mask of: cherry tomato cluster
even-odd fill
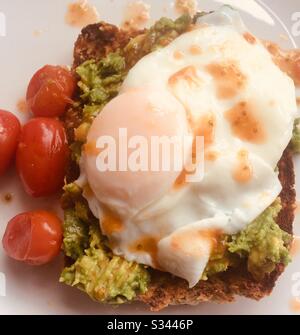
[[[62,188],[69,155],[68,144],[63,124],[56,118],[63,115],[68,104],[72,103],[72,99],[76,86],[76,82],[71,72],[64,67],[46,65],[35,73],[28,86],[26,97],[27,104],[34,117],[22,127],[16,117],[8,111],[0,110],[0,177],[4,175],[16,156],[16,164],[18,173],[25,190],[31,197],[46,197],[55,194]],[[57,256],[60,250],[62,241],[62,227],[60,219],[54,214],[47,211],[39,211],[29,212],[18,215],[8,223],[2,242],[4,249],[9,256],[16,260],[25,262],[32,265],[39,265],[47,263]]]

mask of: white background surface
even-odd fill
[[[0,108],[9,110],[17,114],[25,122],[26,115],[18,113],[16,106],[19,99],[24,97],[28,82],[35,71],[45,64],[72,64],[73,44],[80,30],[66,25],[64,20],[67,4],[73,0],[0,0],[0,12],[5,13],[7,26],[7,37],[0,37]],[[58,283],[59,274],[62,267],[62,257],[48,266],[34,268],[9,260],[4,254],[0,245],[0,272],[6,276],[6,297],[0,297],[0,314],[142,314],[149,313],[148,309],[140,304],[118,307],[102,306],[92,301],[83,293]],[[188,306],[170,307],[162,312],[165,314],[292,314],[289,304],[292,298],[292,287],[295,283],[292,279],[293,274],[300,271],[300,259],[299,254],[280,278],[272,295],[259,302],[238,298],[236,303],[225,305],[207,303],[194,307]],[[265,39],[271,39],[289,48],[296,44],[300,45],[300,37],[292,36],[292,14],[300,10],[299,0],[275,0],[253,1],[235,1],[238,5],[248,5],[249,12],[242,11],[242,15],[252,32]],[[2,238],[7,221],[20,212],[42,207],[48,209],[56,208],[57,199],[33,200],[25,195],[13,170],[0,180],[0,238]],[[126,0],[90,0],[97,8],[102,19],[115,24],[121,21]],[[152,5],[151,18],[155,20],[164,15],[175,16],[171,1],[144,0]],[[199,0],[199,9],[208,10],[217,8],[222,1]],[[9,204],[4,203],[3,196],[8,192],[13,193],[13,201]],[[295,233],[300,235],[300,217],[295,221]],[[33,33],[37,30],[42,30],[39,37]],[[260,15],[261,20],[254,18],[251,14]],[[274,22],[274,26],[262,21]],[[300,192],[300,183],[298,179],[297,185]],[[296,170],[300,169],[300,164],[297,164]],[[234,1],[227,0],[230,4]]]

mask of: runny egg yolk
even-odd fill
[[[153,152],[151,145],[154,136],[159,139],[176,137],[180,139],[189,134],[189,127],[185,110],[181,103],[168,91],[146,88],[144,89],[132,90],[121,94],[108,103],[94,121],[88,134],[84,165],[88,181],[94,193],[100,202],[112,209],[121,217],[130,215],[140,210],[169,190],[182,170],[184,162],[178,170],[173,169],[173,162],[176,158],[175,147],[171,147],[170,157],[162,157],[162,152]],[[103,136],[112,138],[116,148],[117,154],[114,158],[116,171],[98,171],[97,166],[97,151],[94,144]],[[133,171],[129,165],[129,160],[136,156],[132,155],[137,152],[141,153],[142,160],[146,162],[146,169]],[[162,160],[168,158],[170,162],[170,169],[163,170],[161,163],[158,170],[152,170],[153,153]],[[134,139],[142,137],[145,145],[141,148],[139,144],[134,144]],[[126,137],[120,137],[120,129],[126,130]],[[179,141],[183,151],[184,143]],[[140,164],[140,156],[135,163]],[[105,150],[100,150],[101,156]],[[121,165],[126,168],[120,170]]]

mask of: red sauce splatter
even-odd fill
[[[256,39],[251,33],[247,32],[243,34],[243,36],[248,43],[252,44],[256,44],[257,40]]]
[[[90,24],[97,23],[99,20],[99,14],[95,6],[90,5],[87,0],[78,0],[77,2],[69,4],[68,7],[67,12],[65,16],[65,22],[69,25],[75,27],[81,28],[86,26]]]
[[[244,86],[246,81],[246,77],[242,74],[237,65],[233,63],[229,63],[223,64],[213,63],[207,66],[207,70],[215,80],[217,85],[217,94],[220,99],[230,99],[236,96],[239,92]]]
[[[240,102],[235,106],[231,109],[225,112],[225,119],[229,122],[232,131],[234,135],[244,141],[259,144],[264,142],[266,138],[265,132],[261,123],[254,113],[252,107],[249,103],[245,102]]]

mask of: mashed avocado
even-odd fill
[[[229,236],[223,236],[218,242],[218,244],[211,255],[208,263],[202,276],[201,280],[206,280],[210,277],[214,275],[219,273],[224,272],[231,266],[239,265],[238,264],[239,258],[229,253],[227,244]]]
[[[77,83],[81,93],[79,101],[75,103],[75,107],[82,109],[82,114],[80,115],[81,123],[79,127],[75,131],[75,142],[71,144],[72,159],[78,163],[80,159],[82,144],[85,143],[88,131],[93,120],[101,111],[104,106],[113,98],[118,94],[121,85],[127,72],[125,70],[125,59],[118,53],[111,53],[105,58],[97,62],[94,60],[88,60],[75,69],[80,79]]]
[[[299,118],[295,120],[293,133],[293,137],[291,142],[291,146],[294,153],[300,153],[300,118]]]
[[[113,255],[106,246],[104,239],[100,232],[98,224],[90,224],[88,233],[89,239],[89,247],[83,251],[81,247],[81,241],[72,240],[74,244],[71,249],[73,251],[75,245],[80,255],[74,263],[70,267],[66,267],[61,274],[60,281],[69,285],[74,286],[86,292],[92,298],[100,302],[109,302],[120,303],[126,300],[131,300],[135,297],[137,292],[145,293],[150,278],[148,272],[144,267],[133,262],[126,262],[123,258]],[[73,217],[70,212],[65,220],[77,221],[77,219],[73,212]],[[69,251],[69,245],[65,244],[65,250]]]
[[[60,281],[69,285],[77,287],[86,292],[94,299],[100,302],[113,303],[121,303],[127,300],[132,300],[138,292],[142,293],[146,291],[150,278],[146,267],[133,262],[129,262],[122,258],[113,255],[107,245],[107,240],[101,234],[98,221],[90,211],[87,203],[81,194],[81,189],[73,183],[65,186],[64,200],[72,201],[72,208],[65,209],[63,249],[66,255],[72,260],[73,264],[65,268],[61,274]]]
[[[83,116],[84,121],[89,122],[93,120],[97,113],[104,105],[118,94],[120,86],[124,79],[125,73],[125,59],[117,53],[111,53],[105,58],[96,63],[93,59],[85,62],[76,69],[76,71],[80,78],[78,83],[81,93],[80,97],[81,101],[84,105]]]
[[[150,53],[154,51],[167,45],[190,28],[192,23],[192,18],[188,15],[183,15],[174,21],[168,18],[162,18],[156,22],[154,26],[149,29],[146,33],[136,37],[137,38],[132,39],[124,50],[123,53],[126,60],[127,67],[130,68],[136,64],[141,58]]]
[[[149,271],[146,267],[113,255],[108,246],[106,238],[100,232],[98,221],[92,214],[86,201],[82,196],[82,191],[76,184],[72,183],[65,186],[62,201],[65,212],[63,249],[71,264],[63,270],[60,281],[83,290],[95,300],[106,303],[119,303],[134,299],[136,295],[147,290],[148,285],[151,280]],[[75,103],[74,108],[78,113],[77,117],[81,122],[79,126],[75,131],[75,139],[71,146],[73,160],[78,164],[80,159],[82,146],[85,142],[89,128],[93,120],[107,103],[118,94],[123,81],[131,67],[141,58],[151,52],[166,45],[191,27],[192,21],[191,16],[185,15],[175,21],[165,18],[158,21],[154,26],[144,33],[131,40],[125,49],[117,51],[108,55],[99,61],[89,60],[80,65],[76,70],[79,78],[80,99]],[[277,216],[281,208],[280,201],[277,201],[262,214],[243,231],[234,236],[223,236],[211,256],[201,280],[206,280],[210,277],[225,271],[229,268],[237,266],[242,262],[247,262],[248,268],[255,278],[260,279],[267,273],[272,272],[278,263],[288,264],[289,260],[289,253],[288,248],[292,237],[280,229],[276,222]],[[294,134],[292,145],[295,152],[300,152],[300,140],[299,119],[295,124]]]
[[[88,230],[88,226],[82,222],[76,214],[76,210],[69,209],[65,211],[64,226],[64,237],[63,241],[64,251],[67,256],[75,260],[84,254],[84,250],[89,247]]]
[[[281,209],[281,203],[279,198],[275,203],[264,211],[258,218],[248,225],[246,229],[236,235],[230,236],[226,236],[219,242],[219,246],[215,249],[205,270],[202,279],[206,279],[210,276],[217,273],[226,271],[228,267],[238,265],[243,259],[247,260],[248,271],[258,280],[262,279],[265,275],[272,272],[277,264],[281,263],[286,265],[290,262],[289,250],[289,246],[292,240],[292,236],[281,229],[275,221]]]
[[[248,270],[258,279],[262,279],[266,273],[271,273],[275,268],[276,264],[282,263],[282,264],[286,265],[290,262],[289,250],[289,246],[292,240],[292,236],[281,229],[276,222],[276,219],[281,209],[281,203],[279,198],[275,203],[264,211],[255,221],[248,225],[248,227],[237,235],[231,237],[228,247],[229,252],[238,254],[241,257],[247,257]]]

